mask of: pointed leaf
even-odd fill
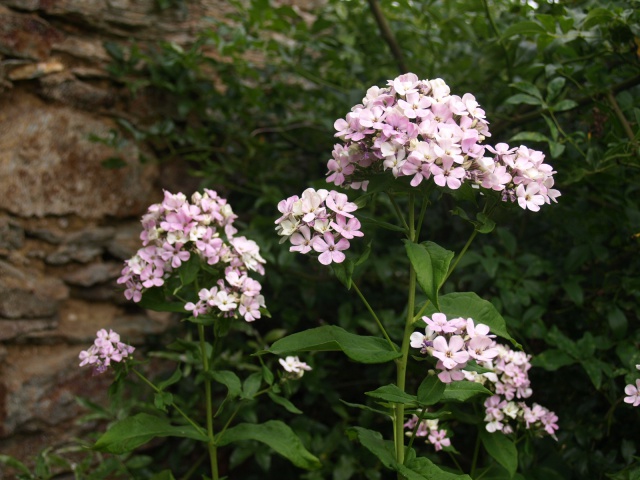
[[[491,333],[495,334],[509,341],[516,347],[521,348],[521,345],[508,334],[504,319],[490,302],[484,300],[472,292],[458,292],[444,295],[440,297],[441,312],[446,314],[448,318],[460,317],[467,318],[473,318],[475,323],[481,323],[490,327]],[[427,307],[426,315],[431,315],[437,312],[433,305]]]
[[[241,380],[239,378],[234,372],[230,371],[222,370],[210,372],[211,379],[226,386],[228,390],[228,398],[231,399],[238,397],[241,394],[242,390]]]
[[[431,480],[471,480],[471,477],[465,474],[458,474],[447,472],[443,470],[426,457],[419,457],[415,458],[407,459],[406,466],[415,472],[421,475],[424,479]]]
[[[200,269],[200,257],[195,254],[191,254],[188,260],[182,263],[178,270],[182,285],[185,286],[190,284],[194,282],[197,277],[198,273]]]
[[[335,275],[342,284],[345,285],[348,290],[351,288],[352,282],[352,276],[354,269],[354,265],[353,261],[347,259],[341,263],[332,263],[331,265]]]
[[[484,447],[493,458],[508,471],[511,477],[515,475],[518,464],[518,453],[515,444],[503,434],[500,432],[491,433],[482,428],[479,431],[480,438]]]
[[[245,380],[243,384],[242,391],[242,398],[249,399],[253,399],[255,395],[258,391],[262,383],[262,372],[257,372],[248,376]]]
[[[502,34],[502,38],[505,39],[518,35],[529,35],[541,33],[547,33],[543,26],[533,21],[522,21],[507,28]]]
[[[454,253],[443,248],[432,242],[426,242],[421,244],[405,241],[405,248],[408,256],[415,271],[418,283],[431,302],[439,308],[438,292],[446,277],[450,263],[454,255]]]
[[[157,385],[158,389],[163,390],[169,386],[170,386],[178,382],[182,377],[182,372],[180,368],[178,367],[169,378],[165,380],[158,383]]]
[[[416,405],[416,396],[410,395],[403,391],[394,384],[390,384],[369,392],[365,392],[365,394],[373,398],[393,403]]]
[[[549,349],[537,355],[532,359],[531,364],[537,367],[541,367],[548,371],[554,371],[564,366],[572,365],[577,362],[577,360],[564,351],[559,349]]]
[[[450,400],[463,402],[477,395],[483,394],[484,395],[492,395],[492,392],[479,383],[464,380],[460,381],[456,381],[446,385],[444,392],[441,398],[442,401]]]
[[[108,453],[117,454],[127,453],[157,437],[166,437],[171,436],[175,437],[188,438],[204,442],[208,441],[207,436],[190,425],[172,426],[168,419],[144,413],[140,413],[134,416],[126,418],[115,423],[96,442],[92,449]]]
[[[294,334],[276,341],[267,351],[277,355],[283,355],[303,351],[343,351],[348,357],[357,362],[371,364],[388,362],[401,356],[398,347],[394,350],[386,340],[377,337],[354,335],[339,327],[332,325],[327,325]]]
[[[446,385],[436,376],[428,376],[423,380],[418,389],[417,396],[418,402],[422,405],[433,405],[440,401],[444,393]]]
[[[292,402],[285,398],[277,395],[271,391],[267,393],[271,400],[275,403],[283,407],[291,413],[296,414],[302,414],[303,412],[296,407]]]
[[[298,436],[287,425],[280,421],[271,420],[262,424],[250,424],[246,423],[240,424],[226,430],[216,441],[217,446],[224,446],[234,442],[249,440],[254,440],[265,444],[297,466],[304,469],[311,470],[317,469],[321,467],[320,461],[304,447]]]

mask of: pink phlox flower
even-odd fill
[[[443,167],[447,170],[451,170],[451,165],[447,162],[445,168],[445,161],[450,158],[451,163],[462,164],[464,161],[461,148],[456,139],[452,138],[444,138],[440,137],[437,142],[433,144],[433,150],[436,156],[443,159]]]
[[[259,295],[262,287],[260,283],[254,279],[247,276],[244,282],[241,287],[242,293],[243,295],[251,297]]]
[[[300,209],[302,214],[302,222],[311,222],[315,219],[317,214],[324,214],[324,208],[323,204],[324,200],[323,196],[318,192],[313,189],[308,189],[303,192],[300,205]]]
[[[483,324],[475,324],[473,319],[469,318],[466,321],[466,331],[470,338],[473,338],[477,336],[485,336],[491,338],[495,338],[495,335],[490,335],[490,329],[487,325]]]
[[[446,369],[443,362],[439,360],[435,367],[441,370],[437,376],[443,383],[447,384],[458,381],[463,381],[466,377],[466,373],[463,369],[466,363],[459,364],[452,369]]]
[[[378,105],[375,105],[369,108],[364,109],[360,112],[359,119],[361,125],[367,128],[372,128],[377,130],[381,130],[383,126],[383,122],[388,114],[383,107]]]
[[[184,307],[185,310],[192,312],[192,315],[197,318],[199,315],[206,314],[208,310],[207,303],[201,300],[194,304],[193,302],[187,302]]]
[[[540,190],[540,186],[536,183],[532,183],[526,186],[520,183],[516,189],[516,194],[518,203],[521,208],[530,210],[536,212],[540,210],[540,206],[545,203],[545,197],[539,194]]]
[[[279,362],[286,372],[294,374],[294,377],[298,378],[302,377],[305,371],[311,371],[312,369],[309,365],[302,361],[296,356],[288,356],[284,359],[279,359]]]
[[[450,87],[446,84],[444,80],[440,78],[436,78],[428,81],[431,88],[430,92],[432,97],[437,100],[443,100],[447,98],[450,94]]]
[[[397,101],[399,107],[407,118],[414,119],[417,117],[423,117],[427,115],[427,111],[432,103],[429,97],[423,96],[416,92],[406,93],[406,101],[401,99]]]
[[[293,210],[294,204],[300,200],[298,196],[295,195],[280,201],[277,206],[278,210],[282,213],[282,216],[277,219],[274,223],[279,224],[283,220],[287,218],[293,214]]]
[[[492,153],[498,156],[509,155],[513,153],[518,149],[516,148],[510,148],[508,144],[504,143],[498,143],[495,147],[495,148],[489,145],[486,146],[487,150],[488,150]]]
[[[131,300],[137,303],[141,301],[142,295],[142,284],[133,281],[129,281],[124,285],[127,287],[124,291],[124,295],[127,300]]]
[[[430,164],[422,161],[415,157],[409,156],[406,162],[402,166],[402,171],[403,175],[409,176],[413,175],[411,182],[410,181],[411,186],[417,186],[421,183],[423,179],[428,179],[431,175]]]
[[[225,270],[225,279],[228,284],[235,288],[240,288],[244,283],[248,275],[242,273],[236,269],[228,266]]]
[[[343,184],[345,181],[347,176],[351,175],[355,170],[355,165],[351,163],[349,158],[341,156],[328,161],[327,166],[328,171],[327,174],[328,176],[326,181],[329,183],[333,183],[338,186]]]
[[[290,241],[293,246],[290,247],[290,251],[297,251],[303,254],[305,254],[311,251],[313,242],[316,237],[311,235],[311,232],[308,226],[304,225],[299,227],[298,231],[291,236]]]
[[[446,437],[447,433],[444,429],[442,430],[432,430],[428,436],[429,442],[433,444],[436,451],[440,451],[444,447],[448,447],[451,443],[449,438]]]
[[[97,355],[98,351],[97,346],[93,345],[87,350],[80,352],[79,357],[81,361],[79,365],[81,367],[87,365],[92,365],[97,363],[99,359]]]
[[[460,167],[453,168],[453,159],[450,157],[446,157],[442,159],[442,167],[435,164],[431,165],[431,172],[434,176],[434,181],[438,186],[442,187],[446,186],[452,190],[459,189],[466,174],[464,168]]]
[[[160,253],[161,258],[166,262],[170,262],[172,268],[176,269],[180,267],[183,261],[184,262],[190,259],[190,253],[186,250],[181,250],[184,244],[178,243],[172,245],[167,242],[165,242]]]
[[[164,267],[165,262],[162,258],[162,254],[163,250],[161,248],[154,245],[151,245],[144,248],[138,250],[137,255],[140,259],[144,260],[148,264],[153,265],[157,267]],[[141,271],[136,273],[140,274]]]
[[[489,337],[483,336],[476,336],[471,338],[468,344],[467,350],[470,356],[477,361],[482,362],[490,361],[490,360],[498,355],[498,350],[495,348],[491,348],[494,342]]]
[[[161,286],[165,283],[163,277],[165,273],[163,267],[153,267],[152,265],[148,265],[143,271],[140,276],[142,283],[143,287],[150,288],[156,286]]]
[[[324,265],[328,265],[333,262],[338,263],[342,263],[346,258],[342,251],[347,250],[350,246],[349,241],[342,237],[336,244],[333,234],[326,232],[322,237],[318,237],[313,244],[313,249],[320,254],[318,258],[319,262]]]
[[[347,195],[335,191],[331,191],[326,198],[325,202],[327,207],[331,210],[337,213],[349,218],[353,217],[352,212],[356,211],[358,207],[355,203],[349,202]]]
[[[451,323],[447,320],[446,315],[442,313],[434,313],[431,318],[424,316],[422,318],[430,329],[434,332],[439,333],[439,332],[446,333],[453,333],[458,329],[457,324]]]
[[[217,307],[220,311],[225,312],[231,312],[238,308],[238,300],[239,300],[235,294],[231,292],[227,292],[226,290],[219,290],[216,295],[213,301],[213,305]]]
[[[208,265],[213,265],[219,262],[220,258],[220,250],[223,245],[222,239],[218,237],[212,228],[208,228],[207,230],[201,238],[195,242],[196,247],[207,261]]]
[[[383,134],[390,139],[393,139],[397,137],[401,137],[403,133],[406,133],[408,128],[409,128],[410,122],[408,118],[401,114],[396,112],[392,112],[387,116],[384,124],[382,130]],[[405,143],[403,142],[397,142],[400,143]]]
[[[411,334],[410,339],[410,344],[412,348],[417,348],[421,349],[421,353],[424,354],[428,353],[429,348],[433,347],[433,339],[438,335],[434,332],[427,326],[425,329],[425,335],[419,332],[415,332]]]
[[[335,222],[331,222],[330,226],[343,237],[347,239],[352,239],[355,237],[360,237],[364,236],[364,233],[360,231],[361,225],[360,221],[354,217],[348,220],[342,215],[336,215],[336,219]]]
[[[469,353],[463,349],[464,347],[464,340],[459,335],[454,335],[449,339],[449,343],[443,336],[436,337],[433,342],[433,346],[432,355],[442,361],[444,367],[449,370],[454,368],[459,364],[467,362],[469,358]]]
[[[178,211],[187,201],[186,196],[182,193],[173,194],[165,190],[164,191],[164,199],[162,205],[166,210],[173,211]]]
[[[433,119],[438,122],[438,128],[440,128],[440,125],[447,122],[453,118],[453,113],[449,107],[448,103],[442,102],[433,102],[431,106],[431,111],[434,115]]]
[[[245,267],[250,270],[255,271],[261,274],[264,274],[264,269],[263,265],[266,261],[260,256],[259,247],[253,240],[248,240],[245,236],[235,237],[229,240],[229,242],[240,256]]]
[[[630,404],[634,407],[640,405],[640,379],[636,379],[635,386],[632,384],[626,385],[624,391],[627,396],[624,398],[624,402]]]
[[[264,299],[263,295],[251,296],[242,295],[240,299],[240,303],[238,309],[239,314],[248,322],[252,322],[257,319],[261,318],[260,308],[265,306]]]
[[[96,338],[95,342],[96,346],[100,347],[109,343],[116,343],[120,341],[120,337],[117,333],[110,329],[107,333],[107,329],[100,329],[96,334]]]
[[[394,79],[389,81],[388,85],[392,87],[398,95],[403,96],[409,93],[415,92],[419,82],[419,78],[415,74],[411,73],[407,73],[399,76]]]

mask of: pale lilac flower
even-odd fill
[[[440,451],[444,447],[450,446],[451,443],[449,438],[446,437],[447,433],[444,429],[442,430],[432,430],[428,437],[429,442],[433,444],[436,451]]]
[[[640,405],[640,379],[636,379],[635,386],[632,384],[627,385],[624,390],[627,396],[624,398],[624,402],[630,404],[635,407]]]
[[[291,377],[298,379],[303,376],[305,371],[309,371],[313,369],[309,365],[304,362],[300,361],[297,356],[288,356],[284,359],[279,359],[279,362],[284,369],[287,373],[292,374]]]
[[[338,263],[342,263],[345,259],[345,254],[341,251],[348,249],[350,245],[347,239],[343,238],[336,243],[333,234],[327,232],[321,237],[317,238],[313,245],[314,250],[320,253],[318,260],[324,265],[328,265],[333,262]]]
[[[95,375],[105,372],[112,362],[117,363],[122,362],[134,352],[135,348],[120,341],[120,336],[112,330],[101,329],[97,332],[93,345],[86,350],[80,352],[79,357],[81,361],[79,365],[81,367],[87,365],[93,366],[93,374]]]
[[[454,368],[459,364],[467,362],[469,358],[469,353],[463,349],[464,345],[464,340],[459,335],[454,335],[449,339],[449,343],[443,336],[436,337],[433,342],[433,350],[432,355],[442,361],[444,367],[449,370]]]

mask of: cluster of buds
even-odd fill
[[[260,283],[247,275],[251,270],[263,275],[265,260],[261,257],[257,243],[242,236],[234,236],[238,232],[233,225],[236,216],[227,202],[214,191],[205,189],[203,194],[195,193],[189,202],[183,193],[173,194],[165,190],[163,202],[151,205],[141,221],[143,230],[140,236],[143,245],[133,257],[126,261],[118,282],[126,287],[124,294],[127,299],[139,302],[145,289],[162,286],[172,273],[195,254],[199,256],[207,265],[218,268],[225,277],[219,279],[216,287],[200,290],[198,303],[189,302],[185,304],[185,310],[192,311],[194,316],[209,313],[226,316],[241,316],[248,322],[260,317],[260,308],[265,306]]]
[[[79,357],[81,361],[79,365],[81,367],[88,365],[93,366],[93,371],[94,375],[100,374],[106,371],[113,362],[123,362],[134,352],[135,348],[120,341],[120,336],[112,330],[101,329],[97,333],[94,342],[89,349],[80,352]]]
[[[418,424],[419,416],[413,415],[403,426],[408,430],[404,433],[408,436],[414,436],[420,438],[424,438],[425,443],[433,445],[436,451],[440,451],[444,447],[449,447],[451,442],[447,435],[447,430],[443,429],[440,429],[438,419],[423,419]]]
[[[288,239],[291,244],[290,251],[295,251],[306,254],[312,251],[319,253],[318,259],[321,264],[328,265],[333,262],[340,263],[345,260],[344,251],[350,247],[349,239],[364,236],[360,229],[361,225],[357,218],[352,214],[358,208],[356,204],[348,201],[347,195],[334,191],[328,191],[324,189],[317,190],[310,188],[304,191],[301,197],[293,196],[279,202],[278,208],[282,215],[275,221],[277,234],[283,237],[280,244]]]
[[[481,144],[490,134],[484,111],[479,106],[473,94],[467,93],[462,96],[451,95],[449,86],[441,79],[421,80],[414,74],[409,73],[388,81],[386,88],[371,87],[360,105],[354,106],[344,119],[339,119],[333,124],[342,143],[334,146],[332,157],[328,162],[327,182],[366,191],[368,174],[390,170],[394,177],[411,176],[410,184],[415,187],[431,177],[436,185],[454,190],[466,182],[477,188],[481,187],[502,192],[502,201],[517,202],[523,208],[538,212],[540,205],[556,200],[561,193],[554,189],[553,169],[543,162],[544,154],[526,147],[512,148],[505,144],[499,144],[494,148]]]
[[[425,333],[415,332],[410,337],[412,347],[420,349],[421,353],[430,355],[437,359],[438,378],[444,383],[465,380],[482,383],[495,394],[484,401],[486,429],[491,432],[500,431],[507,433],[513,432],[513,427],[509,423],[509,418],[523,425],[526,429],[555,436],[558,418],[555,413],[537,404],[530,407],[521,401],[513,401],[529,398],[532,394],[528,372],[531,367],[531,356],[496,343],[487,325],[474,323],[473,319],[455,318],[447,320],[445,313],[434,313],[431,318],[422,317],[426,324]],[[474,360],[481,369],[482,373],[465,368],[470,360]]]

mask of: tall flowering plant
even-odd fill
[[[235,419],[241,410],[259,397],[267,396],[277,405],[295,413],[300,411],[283,395],[285,383],[299,379],[311,368],[296,356],[281,358],[279,380],[264,361],[243,380],[234,371],[220,368],[221,339],[234,329],[234,321],[249,324],[268,315],[260,282],[253,276],[265,274],[264,261],[256,242],[238,234],[233,222],[237,218],[228,202],[214,191],[205,189],[203,193],[195,193],[189,200],[184,194],[165,192],[163,201],[150,207],[142,218],[141,247],[134,256],[126,261],[118,282],[123,285],[126,298],[146,308],[177,313],[198,333],[188,331],[186,338],[177,340],[170,349],[178,363],[175,372],[167,379],[155,384],[140,370],[135,348],[122,341],[118,333],[104,329],[98,330],[94,344],[79,354],[80,366],[92,366],[94,376],[114,369],[114,385],[119,385],[126,375],[133,374],[151,389],[154,401],[145,411],[116,422],[97,440],[94,449],[110,453],[125,454],[157,437],[178,437],[201,443],[209,460],[209,479],[218,480],[223,473],[218,465],[218,449],[232,443],[250,440],[262,442],[300,468],[314,469],[319,467],[319,460],[307,450],[292,429],[282,421],[272,420],[262,423],[238,423]],[[170,389],[191,371],[196,371],[195,383],[202,385],[204,419],[194,416],[187,408],[192,402],[173,395]],[[219,388],[226,389],[226,395],[220,404],[214,405],[214,395]],[[163,472],[161,478],[173,478],[171,472]]]
[[[268,351],[280,355],[317,350],[338,350],[359,363],[396,363],[395,380],[365,394],[384,407],[391,422],[385,434],[355,425],[348,432],[401,479],[470,478],[461,471],[450,473],[415,451],[414,440],[423,439],[435,449],[456,453],[451,437],[449,405],[453,402],[477,402],[484,413],[476,424],[479,442],[493,459],[507,470],[510,479],[517,469],[516,439],[527,432],[555,437],[558,419],[553,412],[539,405],[526,403],[533,393],[528,374],[530,357],[509,334],[504,320],[492,304],[471,292],[439,293],[478,233],[488,233],[496,226],[491,217],[497,208],[514,204],[533,213],[543,206],[556,202],[561,193],[554,188],[554,169],[544,161],[544,154],[524,146],[512,147],[502,142],[492,146],[484,142],[490,137],[489,124],[473,94],[453,95],[443,79],[421,80],[412,72],[388,81],[385,87],[372,86],[360,103],[334,124],[338,141],[327,164],[327,183],[361,194],[350,201],[346,194],[335,190],[309,189],[279,202],[276,231],[292,252],[315,256],[322,265],[330,265],[339,279],[361,299],[380,331],[380,336],[362,336],[330,324],[291,335],[273,343]],[[386,196],[398,223],[394,225],[368,217],[368,223],[397,232],[409,261],[407,302],[397,309],[406,311],[402,337],[394,338],[354,280],[354,269],[366,260],[368,252],[352,258],[348,250],[366,233],[358,218],[361,206],[378,196]],[[472,224],[469,240],[458,254],[424,238],[423,225],[427,208],[441,193],[472,201],[478,211],[452,210]],[[423,361],[423,379],[408,379],[408,365],[415,361]],[[482,476],[476,454],[471,462],[471,474]],[[379,412],[379,408],[361,405],[363,409]]]

